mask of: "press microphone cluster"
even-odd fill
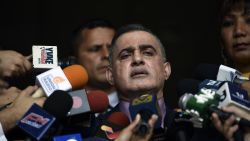
[[[247,92],[236,85],[235,85],[230,82],[223,82],[211,80],[204,80],[203,82],[199,83],[198,82],[200,81],[196,81],[192,80],[189,82],[185,79],[187,87],[188,86],[194,86],[192,91],[195,95],[191,94],[190,91],[187,90],[185,94],[180,98],[179,102],[179,106],[184,110],[190,113],[193,117],[197,117],[197,119],[201,122],[205,124],[208,122],[212,112],[213,112],[217,113],[222,120],[224,120],[228,118],[231,114],[232,113],[226,113],[221,110],[220,109],[225,106],[232,105],[234,105],[240,108],[249,112],[250,104],[248,97]],[[239,124],[243,126],[245,124],[245,126],[249,126],[248,121],[244,119],[237,118]],[[192,83],[194,83],[192,85],[188,85]],[[193,88],[188,88],[191,89]],[[184,91],[186,90],[181,90]]]

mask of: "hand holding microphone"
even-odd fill
[[[157,121],[158,117],[158,116],[153,114],[149,120],[148,122],[149,128],[149,133],[144,136],[140,136],[142,135],[138,134],[138,129],[137,131],[138,126],[142,121],[141,116],[138,114],[137,114],[135,119],[129,126],[122,130],[119,136],[115,141],[149,141],[153,133],[154,126]]]
[[[20,76],[31,70],[32,66],[29,60],[30,58],[30,56],[28,56],[26,57],[19,53],[15,51],[9,50],[5,50],[7,51],[0,51],[0,67],[2,71],[2,75],[3,77],[7,77]]]
[[[40,98],[32,98],[31,96],[33,93],[37,88],[37,87],[30,86],[25,89],[21,91],[20,92],[15,100],[2,111],[0,113],[0,120],[3,127],[4,131],[7,131],[11,129],[15,126],[17,120],[19,120],[24,113],[31,107],[31,105],[35,103],[41,106],[44,104],[45,99],[44,97]]]
[[[231,105],[232,106],[224,107],[223,110],[224,112],[233,113],[235,114],[233,115],[232,115],[226,120],[222,123],[220,119],[216,113],[213,113],[211,118],[214,126],[215,126],[217,130],[221,132],[226,138],[226,139],[231,140],[233,141],[235,137],[234,135],[240,128],[238,124],[235,124],[235,122],[237,119],[237,117],[235,116],[234,115],[236,115],[239,117],[243,118],[243,117],[249,120],[250,120],[250,114],[247,112],[235,106]],[[250,127],[245,127],[245,133],[244,137],[246,141],[247,140],[246,137],[249,136],[250,136]]]

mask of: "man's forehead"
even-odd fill
[[[138,48],[143,45],[149,45],[157,49],[158,47],[160,50],[160,45],[156,38],[151,34],[147,32],[143,31],[133,31],[131,32],[125,33],[118,38],[115,44],[115,49],[113,49],[119,52],[123,49],[131,47]]]

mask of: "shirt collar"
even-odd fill
[[[119,99],[116,91],[113,92],[108,95],[108,97],[110,106],[114,107],[119,103]]]

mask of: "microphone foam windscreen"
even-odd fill
[[[113,112],[108,118],[107,120],[112,123],[120,126],[125,127],[129,125],[130,123],[129,119],[126,115],[125,113],[121,112]]]
[[[66,92],[61,90],[56,90],[47,98],[44,104],[43,109],[45,110],[52,115],[56,117],[56,119],[60,119],[59,120],[65,117],[72,107],[73,103],[72,97]]]
[[[194,74],[194,78],[202,81],[206,79],[216,80],[217,79],[217,75],[219,70],[219,65],[211,64],[199,64],[194,71],[193,76]]]
[[[108,108],[109,102],[107,94],[105,92],[98,90],[94,90],[96,91],[92,91],[88,93],[87,92],[87,96],[89,104],[91,111],[91,112],[96,113],[101,113],[103,112]]]
[[[180,80],[177,84],[177,94],[178,100],[183,94],[187,93],[190,93],[195,94],[199,92],[199,87],[200,81],[195,79],[184,79]]]
[[[88,75],[86,70],[85,69],[85,68],[80,65],[72,65],[70,66],[69,66],[63,69],[64,74],[65,74],[69,81],[72,86],[72,88],[73,90],[82,89],[86,84],[88,80]]]

